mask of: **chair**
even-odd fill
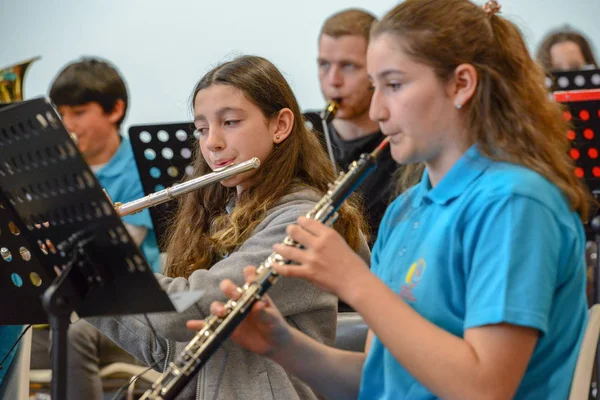
[[[570,389],[569,400],[587,400],[589,396],[593,370],[600,336],[600,304],[596,304],[591,307],[588,313],[588,322],[584,334],[583,340],[580,348]]]
[[[31,350],[32,332],[29,328],[22,338],[15,356],[4,378],[2,386],[0,388],[0,399],[11,400],[29,400],[29,375]]]
[[[115,376],[125,376],[130,378],[127,393],[127,400],[133,400],[134,396],[135,387],[138,381],[142,380],[151,384],[155,382],[159,377],[160,373],[145,366],[136,365],[120,362],[116,362],[103,367],[100,372],[100,375],[102,379]],[[135,381],[134,379],[138,374],[142,374]]]
[[[133,378],[140,373],[145,372],[137,379],[152,383],[157,380],[160,375],[160,373],[152,369],[144,372],[148,367],[121,362],[117,362],[105,366],[101,368],[99,374],[102,379],[117,377],[125,377],[130,379],[130,382],[128,386],[128,397],[131,397],[135,388],[135,382],[131,382]],[[44,369],[40,370],[30,370],[30,381],[37,384],[50,385],[52,380],[52,370],[48,369]]]
[[[341,313],[338,313],[337,322],[337,327],[335,344],[334,346],[339,349],[358,352],[364,352],[367,335],[368,331],[368,327],[360,315],[356,312],[345,312]]]

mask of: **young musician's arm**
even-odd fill
[[[363,280],[362,296],[355,297],[350,303],[364,318],[367,323],[384,345],[403,366],[420,382],[435,394],[442,398],[453,399],[503,399],[512,397],[524,373],[538,338],[538,330],[506,324],[490,325],[466,330],[464,338],[457,337],[431,323],[418,314],[382,282],[373,276],[370,280]],[[402,323],[390,323],[390,321],[402,321]]]
[[[289,372],[295,375],[308,384],[318,393],[329,399],[348,399],[357,397],[360,384],[363,365],[366,358],[366,353],[354,352],[336,349],[320,343],[295,329],[292,329],[292,339],[282,350],[271,356],[272,359],[280,364]]]
[[[162,372],[166,358],[172,359],[173,350],[176,342],[167,340],[162,337],[156,335],[153,328],[143,314],[140,315],[133,315],[113,317],[94,317],[84,319],[89,323],[95,327],[115,343],[124,349],[134,357],[147,365],[154,365],[154,369]]]
[[[359,390],[363,367],[367,355],[370,349],[373,336],[373,332],[369,329],[364,353],[340,350],[322,344],[294,329],[291,342],[280,352],[272,356],[274,360],[283,366],[287,371],[292,373],[307,383],[316,391],[328,399],[342,399],[357,398]]]

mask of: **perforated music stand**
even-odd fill
[[[567,71],[555,71],[547,76],[546,85],[552,92],[559,91],[592,90],[600,89],[600,69],[593,70]]]
[[[198,299],[201,293],[188,292],[169,297],[160,287],[144,258],[130,237],[96,179],[81,156],[53,108],[44,98],[19,103],[0,110],[0,302],[0,324],[51,323],[53,335],[53,377],[52,398],[64,399],[66,395],[66,336],[71,313],[75,311],[81,317],[182,310]]]
[[[562,117],[574,127],[567,134],[571,142],[570,156],[575,160],[577,166],[576,175],[583,179],[593,194],[600,195],[600,88],[591,90],[567,91],[554,92],[555,99],[567,107]]]
[[[190,122],[175,123],[148,125],[135,125],[130,127],[128,131],[136,163],[138,167],[144,193],[147,195],[171,186],[181,181],[186,177],[192,177],[193,173],[192,160],[197,148],[197,139],[194,135],[194,125]],[[169,221],[176,211],[174,202],[168,202],[151,208],[150,212],[161,251]]]
[[[563,91],[554,92],[555,99],[568,107],[563,114],[563,118],[571,123],[573,127],[567,134],[571,142],[570,156],[576,161],[576,175],[584,181],[596,199],[600,199],[600,73],[598,78],[594,78],[594,82],[598,81],[598,89]],[[600,216],[596,215],[590,224],[586,224],[586,235],[589,240],[594,240],[597,245],[597,251],[596,266],[593,270],[592,298],[594,303],[600,303],[600,244]],[[598,353],[596,364],[596,381],[600,383],[600,353]],[[589,80],[599,71],[590,71]]]

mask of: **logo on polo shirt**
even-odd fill
[[[409,269],[406,275],[405,280],[400,289],[400,295],[405,301],[414,302],[417,300],[414,295],[413,290],[419,283],[424,272],[426,268],[425,260],[422,258],[412,264]]]

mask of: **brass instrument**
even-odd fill
[[[256,169],[260,166],[260,160],[255,157],[239,164],[230,165],[217,169],[213,172],[204,175],[170,187],[133,201],[124,204],[119,202],[114,203],[114,207],[116,211],[121,217],[139,212],[147,208],[155,206],[174,199],[179,196],[198,189],[202,187],[228,178],[241,173]]]
[[[41,57],[36,57],[17,64],[13,65],[0,70],[0,104],[7,104],[24,100],[23,99],[23,79],[29,65]]]
[[[247,283],[240,289],[241,297],[237,300],[229,300],[225,306],[227,314],[224,318],[213,315],[206,318],[204,326],[187,345],[184,349],[140,399],[163,400],[170,400],[174,399],[212,355],[230,335],[245,317],[253,306],[277,280],[279,276],[272,267],[277,264],[281,265],[291,263],[274,251],[257,269],[255,280],[251,283]],[[345,200],[370,172],[375,169],[377,157],[390,140],[386,138],[372,153],[363,154],[358,161],[354,161],[350,166],[348,172],[340,174],[324,196],[306,216],[326,224],[331,225],[337,217],[337,211]],[[299,247],[301,246],[288,236],[283,241],[284,245]]]
[[[321,115],[324,136],[326,141],[327,151],[331,161],[333,169],[334,174],[337,174],[337,169],[331,141],[330,133],[328,127],[329,123],[333,120],[340,106],[338,101],[333,99],[328,102],[327,106]]]

